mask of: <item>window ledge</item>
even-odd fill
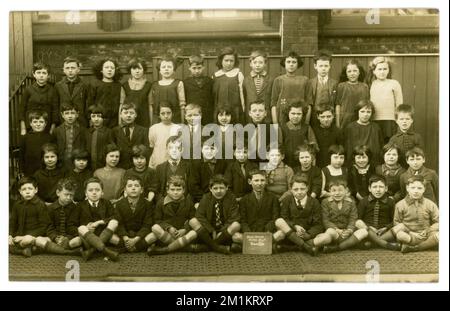
[[[233,22],[226,20],[222,21],[218,20],[210,21],[182,21],[160,22],[135,22],[128,28],[120,31],[112,32],[108,32],[98,29],[97,24],[92,22],[72,25],[61,23],[33,24],[33,41],[67,41],[116,40],[157,39],[179,39],[204,38],[280,38],[280,31],[265,25],[259,20],[233,20]]]

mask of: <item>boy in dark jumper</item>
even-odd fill
[[[193,197],[194,202],[199,202],[204,194],[209,193],[209,182],[212,176],[219,174],[224,174],[226,167],[226,162],[220,159],[216,159],[217,151],[214,145],[210,145],[205,142],[202,147],[202,159],[198,160],[193,160],[191,163],[191,172],[189,180],[189,186],[190,192]]]
[[[126,196],[118,201],[115,206],[115,214],[114,218],[119,222],[119,225],[116,232],[128,252],[139,252],[147,249],[149,245],[153,244],[157,239],[155,235],[150,231],[153,224],[153,205],[142,196],[143,190],[142,182],[139,177],[133,176],[129,176],[126,181],[124,192]]]
[[[35,243],[36,238],[45,236],[49,220],[46,206],[36,195],[38,191],[36,179],[29,177],[22,177],[18,183],[18,188],[21,198],[13,206],[10,214],[9,223],[9,252],[12,254],[19,254],[29,258],[32,254],[32,248]]]
[[[317,145],[319,150],[316,155],[316,167],[323,168],[329,164],[329,157],[328,150],[330,146],[335,145],[343,145],[343,140],[342,133],[341,129],[337,128],[333,121],[334,117],[334,107],[327,105],[322,105],[313,109],[313,117],[317,118],[319,122],[313,122],[312,127],[317,141]]]
[[[233,235],[233,242],[231,249],[234,252],[242,252],[243,233],[248,232],[269,232],[273,234],[272,236],[274,243],[274,245],[285,237],[283,233],[275,227],[275,222],[279,217],[279,205],[278,200],[276,197],[265,190],[266,180],[266,176],[265,172],[257,169],[254,169],[249,172],[248,182],[251,186],[253,191],[243,197],[239,202],[239,207],[241,219],[241,229],[242,233],[238,232]]]
[[[28,119],[28,114],[32,111],[46,112],[48,117],[48,122],[46,126],[46,131],[52,134],[55,127],[59,120],[58,111],[59,113],[58,104],[58,98],[57,93],[54,87],[48,83],[50,71],[50,67],[46,64],[38,62],[33,65],[32,73],[35,80],[32,85],[25,89],[23,96],[23,100],[21,105],[19,105],[19,115],[21,135],[25,135],[28,130],[26,123]]]
[[[65,170],[69,170],[73,168],[72,159],[72,154],[73,150],[78,149],[87,150],[87,129],[78,122],[78,117],[79,115],[78,108],[68,103],[63,103],[60,108],[63,123],[55,129],[54,133],[58,147],[58,152],[61,158]]]
[[[185,160],[181,157],[183,149],[182,148],[182,143],[178,136],[172,136],[167,140],[166,147],[166,151],[169,157],[169,160],[157,165],[156,170],[157,198],[156,202],[161,198],[165,197],[167,193],[166,191],[167,183],[171,176],[176,175],[183,177],[186,182],[189,178],[191,171],[191,166],[188,160]],[[189,193],[189,184],[187,184],[187,188],[186,193]]]
[[[59,107],[64,104],[68,103],[76,107],[76,108],[79,113],[79,121],[82,126],[86,128],[89,127],[87,115],[87,103],[89,91],[89,85],[86,83],[78,76],[82,65],[78,59],[71,57],[66,57],[63,62],[63,70],[65,77],[54,85],[58,95]]]
[[[197,55],[193,55],[188,58],[189,65],[189,69],[191,76],[183,80],[186,99],[186,102],[201,106],[202,116],[201,122],[203,126],[214,122],[214,101],[212,95],[213,80],[209,77],[203,75],[204,67],[205,69],[203,56]]]
[[[181,249],[193,251],[200,251],[197,244],[189,244],[197,238],[197,233],[189,227],[189,220],[193,218],[196,212],[193,201],[189,194],[185,194],[186,185],[184,180],[179,176],[172,176],[167,183],[167,195],[157,203],[154,215],[155,223],[152,228],[152,231],[164,247],[151,246],[148,250],[148,255],[155,255],[164,254]]]
[[[251,170],[258,169],[258,165],[256,163],[248,161],[248,151],[247,147],[239,148],[237,147],[234,152],[235,160],[228,165],[225,172],[225,178],[230,186],[230,190],[234,193],[238,201],[245,195],[251,193],[252,188],[248,181],[249,174]]]
[[[87,249],[82,252],[82,257],[87,261],[97,251],[101,252],[115,262],[118,258],[118,254],[105,246],[108,242],[116,245],[120,242],[118,236],[114,234],[118,226],[118,221],[114,217],[114,208],[110,202],[102,198],[103,194],[103,184],[97,177],[92,177],[85,182],[84,188],[87,199],[79,204],[80,212],[80,227],[78,227],[78,232]]]
[[[65,178],[58,181],[56,193],[58,198],[57,201],[48,206],[48,214],[50,222],[47,228],[47,238],[36,238],[36,246],[50,253],[61,254],[79,254],[79,249],[76,249],[81,246],[81,239],[79,238],[77,229],[79,225],[80,211],[78,206],[73,201],[77,185],[71,178]]]
[[[28,119],[31,130],[21,137],[20,144],[20,166],[24,175],[27,176],[31,176],[41,167],[41,147],[47,143],[54,143],[55,139],[54,136],[45,131],[48,121],[48,114],[44,111],[31,111],[28,115]]]
[[[135,104],[131,103],[124,103],[120,108],[120,124],[112,129],[112,141],[121,149],[120,160],[118,167],[128,169],[132,167],[133,163],[131,155],[132,151],[132,146],[142,144],[149,147],[149,129],[136,124],[134,123],[137,116]]]

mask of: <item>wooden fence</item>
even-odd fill
[[[402,54],[400,55],[387,55],[393,60],[393,78],[399,81],[403,89],[404,103],[412,105],[415,109],[415,130],[422,135],[425,143],[425,152],[427,156],[427,166],[437,170],[439,165],[439,56],[435,54]],[[330,77],[338,78],[344,63],[351,58],[356,59],[366,68],[374,56],[370,55],[334,55]],[[270,74],[276,76],[283,73],[283,69],[280,65],[280,56],[270,56],[268,63],[268,70]],[[298,73],[312,78],[315,74],[312,56],[305,56],[303,66]],[[151,81],[158,80],[158,73],[156,69],[157,57],[147,63],[146,77]],[[206,73],[211,76],[217,69],[215,57],[205,57]],[[188,64],[186,60],[177,68],[176,78],[183,79],[189,75]],[[241,57],[239,66],[243,73],[248,74],[250,70],[248,57]],[[88,81],[94,78],[91,68],[83,68],[81,74]],[[124,76],[122,81],[126,81],[128,77],[125,67],[121,65],[120,69]],[[53,81],[61,79],[62,72],[54,74]],[[11,118],[11,127],[18,126],[17,120]],[[17,99],[13,104],[10,100],[10,111],[16,111],[11,105],[17,105]],[[11,129],[10,134],[17,135],[17,130]]]

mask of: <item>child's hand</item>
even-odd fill
[[[155,194],[154,192],[153,192],[149,192],[147,200],[150,202],[152,202],[153,198],[154,200]]]
[[[25,134],[26,136],[26,129],[21,129],[20,135],[24,136]]]
[[[345,239],[351,236],[352,232],[352,230],[348,229],[344,229],[346,230],[343,230],[341,235],[343,239],[344,238]]]
[[[306,241],[307,240],[311,239],[311,236],[305,231],[304,233],[300,235],[301,238]]]
[[[13,242],[16,243],[16,244],[21,242],[24,238],[24,236],[17,236],[13,238]]]
[[[96,228],[96,227],[95,223],[89,223],[86,225],[88,229],[90,232],[94,232]]]
[[[295,225],[295,228],[297,235],[302,235],[307,232],[306,231],[303,227],[302,227],[298,225]]]
[[[379,237],[380,236],[384,234],[384,233],[388,231],[388,228],[384,227],[379,229],[376,231],[376,233]]]
[[[9,246],[14,245],[14,241],[12,236],[10,235],[9,234],[8,240],[8,244]]]

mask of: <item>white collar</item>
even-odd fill
[[[217,77],[219,77],[225,75],[228,77],[233,77],[239,74],[240,73],[240,69],[239,68],[235,68],[231,70],[226,72],[221,69],[213,74]]]

